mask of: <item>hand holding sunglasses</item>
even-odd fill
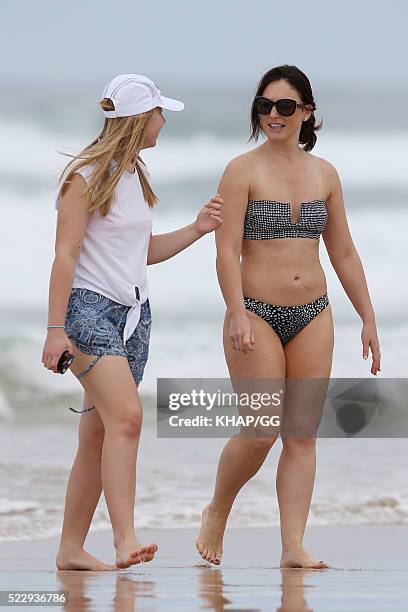
[[[293,115],[298,107],[302,109],[310,108],[310,105],[305,105],[303,102],[299,103],[293,99],[282,99],[275,101],[270,100],[270,99],[263,96],[257,96],[254,100],[254,108],[258,114],[263,115],[268,115],[271,111],[274,106],[276,106],[277,111],[280,115],[285,116],[289,116]]]

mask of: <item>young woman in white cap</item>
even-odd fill
[[[67,487],[63,527],[56,561],[57,569],[109,570],[151,560],[157,549],[157,544],[141,545],[134,531],[134,516],[136,461],[142,418],[142,408],[138,388],[147,361],[151,320],[146,273],[147,265],[169,259],[221,224],[221,197],[215,196],[202,208],[193,223],[167,234],[152,236],[152,209],[157,200],[149,181],[149,172],[140,157],[140,150],[155,146],[158,135],[165,122],[161,109],[180,111],[185,107],[182,102],[164,97],[154,82],[142,75],[126,74],[117,76],[105,87],[100,105],[106,118],[101,134],[65,167],[61,177],[55,206],[58,210],[55,255],[50,278],[48,324],[42,359],[45,367],[56,373],[61,356],[68,350],[75,359],[69,366],[84,388],[83,414],[80,419],[78,448]],[[114,565],[104,564],[82,548],[103,488],[112,526],[117,557]]]

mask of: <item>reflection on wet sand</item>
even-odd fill
[[[312,612],[312,608],[308,607],[304,594],[304,578],[316,570],[270,568],[260,567],[220,569],[201,565],[179,567],[157,567],[152,571],[85,572],[81,571],[57,571],[58,588],[68,594],[68,601],[63,610],[79,612],[109,610],[117,612],[125,612],[149,610],[178,610],[182,609],[195,610],[204,609],[216,612],[236,610],[251,612],[267,609],[282,612]]]
[[[118,612],[131,612],[148,608],[143,605],[143,600],[147,598],[151,599],[154,597],[155,581],[141,577],[132,572],[127,573],[123,570],[119,572],[94,572],[72,571],[57,571],[57,578],[60,582],[60,589],[68,592],[68,603],[63,609],[72,612],[80,612],[109,609]]]

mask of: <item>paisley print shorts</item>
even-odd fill
[[[151,312],[148,298],[141,306],[141,315],[137,326],[125,345],[123,341],[123,331],[125,326],[127,313],[131,307],[118,303],[103,295],[85,288],[72,288],[68,303],[65,321],[65,330],[69,338],[81,352],[97,356],[86,370],[78,375],[78,378],[87,373],[90,369],[102,355],[118,355],[126,357],[136,384],[140,384],[148,357],[151,325]]]

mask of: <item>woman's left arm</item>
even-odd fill
[[[364,271],[360,258],[354,244],[349,229],[345,209],[340,178],[334,166],[323,159],[331,187],[329,199],[327,199],[328,219],[325,229],[322,234],[329,257],[335,271],[345,291],[363,322],[361,337],[363,348],[363,358],[367,359],[371,347],[372,359],[371,373],[375,375],[381,370],[380,365],[381,356],[374,310],[370,298]]]
[[[221,211],[223,200],[217,193],[207,204],[203,206],[194,222],[186,226],[165,234],[155,235],[151,235],[149,244],[147,262],[148,265],[159,263],[169,259],[189,246],[197,240],[206,234],[217,229],[222,224]]]

